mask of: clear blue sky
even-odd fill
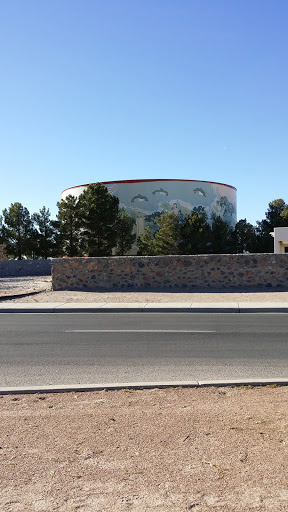
[[[113,0],[0,0],[0,166],[1,170],[0,211],[15,201],[22,202],[32,214],[45,204],[55,218],[62,190],[72,186],[98,181],[155,178],[179,178],[222,182],[235,186],[238,191],[238,220],[245,217],[253,224],[264,217],[269,201],[282,197],[288,202],[288,0]]]

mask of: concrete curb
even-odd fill
[[[177,313],[273,313],[288,313],[288,302],[282,303],[257,303],[253,302],[249,303],[244,302],[222,303],[140,303],[45,303],[0,303],[0,313],[97,313]]]
[[[193,381],[156,382],[122,383],[92,384],[83,384],[59,385],[37,386],[0,387],[0,395],[15,394],[55,393],[74,392],[86,392],[106,390],[108,391],[128,389],[140,390],[144,389],[171,388],[211,387],[258,386],[284,386],[288,385],[288,378],[252,379],[213,380]]]

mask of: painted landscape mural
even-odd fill
[[[153,233],[157,228],[156,220],[161,214],[173,211],[180,219],[194,211],[202,212],[207,215],[208,222],[211,222],[214,216],[219,216],[231,226],[234,228],[237,218],[236,189],[232,186],[214,182],[190,180],[127,180],[129,181],[102,182],[107,186],[109,193],[115,195],[119,198],[120,208],[124,209],[131,215],[134,220],[134,231],[138,237],[148,225]],[[87,186],[80,186],[65,190],[62,195],[63,200],[69,194],[79,196]],[[137,249],[136,245],[132,248],[131,253],[134,254]]]

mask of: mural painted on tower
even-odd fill
[[[208,222],[212,222],[213,217],[219,216],[231,226],[234,228],[237,218],[236,189],[232,186],[214,182],[190,180],[129,180],[125,181],[104,182],[110,194],[117,196],[119,199],[119,206],[130,214],[134,220],[134,231],[137,237],[144,232],[145,227],[149,227],[153,233],[158,229],[156,218],[162,214],[173,211],[181,220],[187,215],[195,211],[206,214]],[[62,194],[62,199],[71,194],[78,197],[88,185],[83,185],[66,189]],[[131,252],[135,254],[138,247],[134,246]]]

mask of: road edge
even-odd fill
[[[286,378],[254,379],[240,379],[218,380],[206,380],[162,382],[117,383],[95,384],[79,384],[59,385],[37,386],[26,386],[4,387],[0,387],[0,395],[19,394],[58,393],[79,392],[104,391],[112,391],[129,389],[134,390],[156,389],[165,388],[217,387],[252,386],[250,387],[265,386],[269,386],[273,387],[278,386],[284,386],[288,385],[288,377]]]
[[[16,302],[12,304],[0,302],[0,313],[43,313],[64,314],[87,313],[184,313],[288,313],[288,302],[278,303],[248,302],[206,303],[161,303],[100,303],[24,303]]]

